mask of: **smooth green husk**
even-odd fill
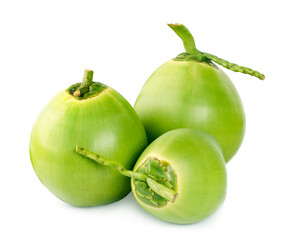
[[[195,223],[202,220],[213,213],[224,201],[226,194],[227,177],[225,163],[223,156],[222,150],[218,142],[210,135],[194,129],[178,129],[165,133],[148,146],[142,154],[135,165],[134,170],[135,172],[148,158],[153,157],[165,161],[170,164],[176,173],[178,188],[178,196],[175,202],[169,202],[162,208],[153,207],[147,204],[137,197],[135,181],[133,178],[131,181],[133,194],[139,205],[145,210],[151,214],[161,219],[172,223],[185,224]]]
[[[246,123],[244,109],[239,95],[234,85],[225,73],[212,62],[213,61],[231,70],[249,74],[264,80],[264,75],[249,68],[239,66],[210,54],[198,51],[195,46],[194,40],[187,28],[180,24],[169,24],[176,34],[182,38],[186,52],[160,66],[149,78],[141,90],[135,104],[135,110],[143,122],[148,138],[148,142],[151,142],[166,132],[174,129],[183,128],[194,128],[208,133],[214,136],[218,141],[222,147],[225,160],[227,163],[235,154],[241,145],[244,136]]]
[[[231,81],[221,69],[215,69],[207,63],[202,63],[194,61],[178,61],[170,60],[157,69],[147,81],[143,87],[139,95],[135,104],[135,109],[142,121],[146,130],[148,142],[151,142],[158,137],[171,130],[181,128],[194,128],[208,133],[214,136],[218,141],[222,148],[226,162],[230,160],[239,148],[243,140],[245,129],[245,116],[243,106],[238,93]]]
[[[34,125],[31,133],[30,150],[31,162],[38,177],[43,184],[54,194],[62,200],[72,205],[81,207],[101,205],[110,203],[119,200],[128,194],[130,190],[130,185],[129,180],[120,174],[114,169],[95,163],[75,153],[75,145],[86,147],[92,151],[101,153],[108,158],[115,159],[127,169],[132,169],[137,158],[148,144],[143,126],[140,120],[131,106],[120,94],[108,86],[96,96],[82,100],[79,100],[65,91],[58,93],[41,112]]]

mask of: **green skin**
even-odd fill
[[[117,162],[103,157],[78,146],[76,148],[76,152],[101,164],[117,169],[121,174],[132,178],[131,182],[133,194],[139,205],[145,210],[151,214],[161,219],[172,223],[183,224],[191,224],[202,220],[214,212],[223,202],[225,198],[227,180],[225,163],[221,147],[214,137],[200,131],[192,129],[177,129],[164,134],[147,147],[138,160],[133,171],[127,170]]]
[[[233,84],[224,72],[220,69],[213,68],[209,63],[190,61],[178,61],[170,60],[155,71],[143,87],[139,95],[135,104],[135,109],[144,124],[149,143],[164,133],[174,129],[183,128],[194,128],[208,133],[214,136],[220,144],[223,150],[225,160],[229,161],[241,145],[244,136],[245,128],[245,116],[243,106],[239,96]]]
[[[243,140],[245,129],[245,116],[242,102],[236,89],[227,75],[212,62],[213,61],[229,69],[255,76],[263,80],[264,75],[249,68],[239,66],[210,54],[201,52],[197,50],[192,36],[186,27],[179,24],[171,24],[169,25],[183,41],[187,53],[181,54],[176,58],[165,63],[154,72],[144,85],[139,95],[135,104],[135,110],[143,122],[149,143],[164,133],[171,130],[181,128],[194,128],[208,133],[214,136],[218,141],[222,147],[225,160],[227,162],[233,157],[239,148]]]
[[[79,145],[100,153],[109,158],[115,159],[129,170],[134,166],[136,160],[143,150],[147,145],[147,141],[144,128],[140,120],[131,106],[120,94],[113,89],[104,85],[105,89],[101,92],[96,93],[90,98],[80,96],[81,100],[65,91],[63,91],[56,95],[42,111],[38,117],[32,129],[30,145],[30,155],[32,164],[37,175],[41,182],[55,195],[62,200],[72,205],[81,207],[101,205],[111,203],[121,199],[127,195],[130,191],[130,184],[128,179],[120,174],[114,169],[98,164],[83,157],[75,153],[75,146]]]
[[[155,157],[159,159],[168,162],[176,172],[177,178],[178,196],[174,202],[170,202],[165,206],[161,208],[156,208],[146,204],[139,199],[136,193],[135,184],[135,180],[132,179],[132,189],[134,196],[138,203],[144,210],[161,219],[172,223],[185,224],[195,223],[204,219],[213,213],[224,201],[226,194],[226,186],[227,180],[225,164],[222,151],[218,142],[211,136],[205,133],[191,129],[177,129],[164,134],[147,147],[138,160],[134,168],[134,172],[149,157]]]

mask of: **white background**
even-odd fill
[[[295,30],[296,16],[292,0],[270,1],[253,0],[243,1],[199,1],[195,0],[189,1],[80,1],[15,1],[0,1],[0,122],[1,159],[0,172],[0,239],[110,239],[115,237],[124,239],[296,239],[296,233],[296,186],[296,137],[296,119]],[[29,155],[29,141],[31,128],[38,114],[48,101],[59,91],[82,79],[84,68],[92,68],[95,73],[94,78],[116,89],[133,105],[142,86],[152,72],[163,63],[184,51],[181,41],[165,23],[184,23],[195,37],[197,48],[236,63],[250,67],[265,73],[266,80],[262,81],[250,76],[225,70],[234,83],[242,98],[247,116],[247,127],[244,142],[238,153],[227,166],[228,174],[228,193],[224,204],[214,215],[199,223],[185,226],[166,223],[149,215],[139,207],[131,194],[124,199],[111,205],[91,208],[75,208],[60,201],[39,182],[31,166]]]

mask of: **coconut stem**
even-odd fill
[[[80,86],[73,94],[75,97],[79,97],[82,94],[84,94],[88,92],[89,91],[89,87],[93,82],[93,71],[88,69],[85,69],[83,78],[82,82]]]
[[[260,79],[260,80],[264,80],[265,78],[264,74],[246,67],[240,66],[236,64],[228,62],[228,61],[217,57],[217,56],[210,54],[202,52],[196,49],[196,47],[194,39],[192,35],[189,31],[184,25],[180,24],[168,24],[169,27],[182,39],[184,47],[187,53],[194,56],[196,60],[201,62],[206,61],[213,61],[218,64],[223,66],[224,67],[233,71],[248,74],[252,76],[254,76]]]
[[[89,151],[81,147],[77,146],[76,147],[76,152],[99,163],[103,165],[112,167],[116,169],[123,175],[135,179],[146,182],[149,187],[155,192],[167,200],[171,202],[175,201],[178,194],[173,190],[166,187],[149,177],[145,174],[144,173],[136,172],[128,170],[123,166],[117,162],[109,159],[107,159],[102,156],[95,153]]]
[[[194,39],[191,33],[190,32],[184,25],[180,24],[168,24],[169,27],[182,39],[183,43],[185,49],[188,54],[196,56],[198,61],[205,61],[206,59],[199,50],[196,49],[196,47]]]

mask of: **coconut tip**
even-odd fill
[[[183,24],[177,23],[168,23],[167,25],[172,28],[178,26],[183,26]]]

